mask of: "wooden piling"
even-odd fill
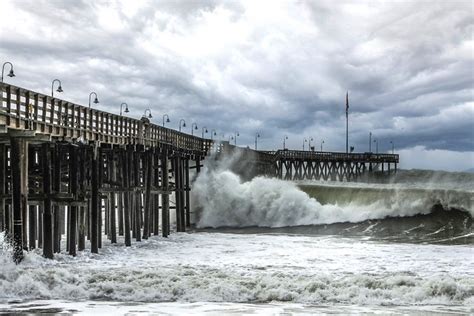
[[[52,260],[53,256],[53,223],[52,214],[51,191],[51,152],[50,145],[47,143],[42,145],[42,159],[43,181],[43,192],[44,196],[43,209],[43,230],[43,241],[42,239],[43,256]]]
[[[162,237],[168,237],[170,231],[169,212],[169,189],[168,158],[167,151],[165,148],[161,157],[161,167],[162,191],[163,189],[162,198]]]
[[[99,235],[98,225],[99,215],[98,217],[99,209],[99,191],[98,170],[99,166],[98,155],[98,148],[96,147],[92,149],[91,158],[91,197],[90,220],[90,231],[91,253],[98,253],[99,244],[98,241],[98,233]]]
[[[55,194],[60,193],[61,189],[61,166],[63,165],[61,157],[61,146],[57,144],[54,146],[53,165],[51,166],[53,175],[52,184],[53,189],[52,190]],[[53,243],[54,253],[60,253],[61,245],[61,236],[62,232],[61,221],[61,207],[56,203],[53,207]],[[51,157],[51,152],[48,156]]]
[[[78,191],[78,160],[76,146],[71,144],[69,147],[69,193],[72,194],[74,201],[78,200],[77,199]],[[68,228],[69,238],[69,254],[76,257],[77,231],[77,207],[74,202],[69,204],[68,208],[69,218]]]
[[[143,238],[147,240],[150,234],[149,230],[151,219],[151,189],[152,175],[153,171],[152,169],[153,163],[151,150],[145,153],[145,166],[144,170],[145,184],[146,188],[145,189],[145,198],[144,196],[145,202],[144,212],[143,233]]]
[[[12,137],[10,142],[11,146],[11,160],[10,158],[11,166],[12,194],[13,226],[12,242],[13,246],[13,259],[16,264],[20,263],[23,258],[23,247],[22,243],[23,231],[23,213],[25,213],[23,209],[27,204],[22,201],[26,199],[26,189],[25,191],[24,177],[22,177],[22,167],[26,158],[27,153],[25,149],[25,145],[26,141],[23,139]]]
[[[186,220],[186,227],[190,227],[191,225],[191,215],[190,190],[190,186],[189,165],[189,158],[185,158],[187,159],[184,159],[184,172],[185,178],[184,182],[185,196],[185,200]]]
[[[132,146],[127,146],[127,150],[123,152],[123,169],[122,173],[123,179],[123,186],[125,190],[123,195],[123,199],[124,229],[124,238],[126,246],[131,246],[130,223],[130,191],[129,193],[130,187],[130,180],[131,164],[133,152]]]

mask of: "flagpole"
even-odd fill
[[[348,113],[349,105],[348,96],[348,92],[346,92],[346,154],[350,153],[349,152],[348,147]]]

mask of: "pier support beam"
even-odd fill
[[[27,202],[27,188],[26,177],[24,177],[25,170],[24,170],[27,165],[27,142],[24,138],[11,137],[11,168],[12,190],[13,229],[13,250],[14,248],[13,258],[14,262],[18,264],[23,260],[23,215],[26,214]]]
[[[42,228],[43,235],[42,242],[43,252],[43,256],[52,260],[53,256],[53,218],[52,214],[51,191],[51,150],[50,145],[46,143],[42,145],[42,159],[43,182],[43,193],[45,197],[43,205],[43,219],[42,223],[43,229]]]
[[[169,207],[169,175],[167,150],[165,149],[162,155],[161,161],[162,185],[163,194],[162,195],[162,236],[167,238],[170,232]]]

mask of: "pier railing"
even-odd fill
[[[0,126],[6,129],[31,130],[38,134],[42,134],[52,137],[58,137],[73,138],[84,141],[98,141],[113,144],[147,144],[151,145],[161,143],[170,145],[179,150],[197,154],[205,154],[212,146],[212,141],[150,123],[147,118],[137,119],[110,113],[70,102],[9,84],[0,83]]]
[[[331,152],[302,151],[299,150],[279,150],[274,152],[276,159],[291,159],[314,160],[318,160],[322,161],[327,160],[349,161],[354,162],[360,161],[361,162],[367,162],[380,163],[384,162],[397,163],[399,162],[399,155],[397,154],[373,153],[369,152],[363,153],[353,153]]]

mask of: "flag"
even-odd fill
[[[348,92],[346,92],[346,114],[348,114],[349,107]]]

